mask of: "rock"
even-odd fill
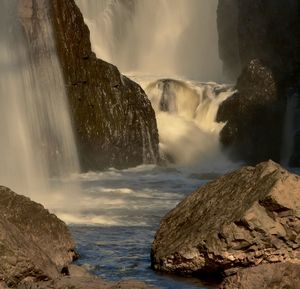
[[[64,269],[76,256],[74,243],[68,230],[65,224],[54,215],[49,213],[43,206],[32,201],[28,198],[16,194],[6,187],[0,187],[0,281],[4,281],[9,287],[14,286],[25,279],[41,280],[52,278],[57,278]]]
[[[152,245],[151,255],[152,267],[157,270],[168,272],[187,274],[205,274],[209,273],[217,275],[234,274],[238,269],[263,264],[292,261],[300,263],[300,177],[288,172],[272,161],[268,161],[260,164],[255,167],[244,167],[206,184],[195,191],[187,197],[163,218]]]
[[[259,59],[264,62],[267,67],[271,69],[275,75],[277,80],[279,79],[292,83],[299,77],[300,61],[300,42],[297,36],[300,30],[299,17],[299,2],[296,0],[289,0],[285,2],[269,0],[260,0],[256,1],[248,0],[239,1],[235,0],[219,0],[218,11],[218,29],[220,44],[219,48],[221,58],[225,67],[225,71],[236,73],[236,65],[240,63],[243,69],[252,59]],[[236,59],[236,63],[232,62]]]
[[[33,283],[29,281],[19,285],[16,289],[155,289],[155,288],[144,283],[139,281],[132,280],[122,281],[114,284],[112,283],[106,282],[101,279],[93,277],[61,277],[51,281],[37,282]]]
[[[128,280],[122,281],[115,283],[105,281],[97,277],[90,274],[81,267],[74,265],[69,265],[69,276],[61,276],[53,280],[36,282],[26,281],[19,284],[16,289],[155,289],[155,288],[144,283],[139,281],[133,280]]]
[[[221,284],[220,289],[256,289],[260,288],[275,289],[300,289],[300,265],[296,264],[288,263],[277,263],[275,264],[267,264],[255,267],[244,269],[239,270],[237,274],[226,278],[222,285]]]
[[[241,68],[239,50],[238,27],[238,0],[219,0],[218,4],[217,15],[217,25],[219,40],[218,38],[219,50],[219,56],[223,63],[223,73],[225,77],[230,81],[235,81],[240,73]]]
[[[76,133],[81,166],[85,170],[95,170],[110,167],[125,168],[146,163],[157,163],[159,158],[158,145],[158,133],[155,114],[150,102],[140,86],[121,74],[115,66],[97,58],[91,49],[88,27],[84,23],[83,16],[73,0],[52,0],[47,2],[49,3],[59,57],[62,65],[74,128]]]
[[[221,141],[226,148],[236,152],[236,157],[245,161],[251,165],[271,158],[275,161],[280,161],[281,141],[283,134],[283,125],[285,113],[286,99],[291,89],[300,95],[300,40],[298,36],[300,29],[300,6],[298,0],[289,0],[285,2],[269,0],[245,0],[241,1],[233,0],[219,0],[218,13],[218,25],[220,57],[223,61],[224,71],[234,82],[240,68],[242,73],[237,83],[238,94],[226,100],[219,116],[222,121],[228,121],[221,134]],[[270,98],[270,84],[276,90],[274,96],[278,101],[269,103],[265,103],[262,108],[263,112],[259,109],[251,114],[243,115],[236,106],[238,101],[245,107],[250,104],[249,111],[253,108],[252,102],[245,102],[245,99],[252,99],[256,92],[262,100]],[[253,62],[259,61],[261,67],[267,74],[261,74],[256,70],[254,79],[247,72]],[[296,147],[292,162],[299,164],[297,160],[299,154]],[[238,113],[238,118],[233,114]],[[262,82],[266,77],[266,83]],[[262,77],[260,82],[258,77]]]
[[[255,164],[268,159],[272,159],[278,161],[280,160],[283,123],[283,110],[284,106],[280,100],[280,96],[278,92],[275,78],[271,70],[260,61],[256,59],[250,62],[239,78],[236,87],[238,92],[223,102],[220,106],[217,115],[217,121],[226,123],[220,134],[220,139],[223,145],[231,151],[232,158],[238,160],[243,160],[251,164]]]

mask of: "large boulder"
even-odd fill
[[[83,169],[100,169],[109,167],[124,168],[139,165],[143,163],[156,163],[159,157],[158,146],[159,141],[155,113],[145,93],[139,85],[120,73],[115,66],[97,58],[91,49],[89,28],[84,23],[83,16],[73,0],[50,0],[49,2],[54,32],[57,44],[58,53],[63,69],[68,97],[76,135],[81,164]]]
[[[7,285],[13,286],[25,279],[32,278],[30,279],[39,280],[57,278],[73,260],[77,256],[74,250],[75,245],[68,230],[66,225],[54,215],[48,212],[43,206],[32,201],[29,198],[16,194],[6,187],[0,187],[0,281],[4,281]]]
[[[259,60],[257,59],[251,61],[243,71],[237,82],[237,92],[222,103],[219,108],[217,115],[217,121],[226,123],[220,134],[220,139],[223,145],[230,151],[232,158],[239,160],[244,160],[251,164],[255,164],[268,159],[272,159],[276,161],[280,161],[284,103],[282,103],[273,72]]]
[[[226,278],[222,285],[221,284],[220,289],[263,289],[300,289],[300,265],[291,263],[277,263],[275,264],[267,264],[255,267],[245,269],[241,269],[237,274]]]
[[[152,245],[152,265],[154,269],[168,272],[204,274],[208,273],[221,275],[232,274],[241,268],[283,261],[291,261],[300,263],[300,177],[290,173],[271,161],[259,164],[255,167],[244,167],[236,171],[227,174],[201,187],[188,196],[163,218]]]

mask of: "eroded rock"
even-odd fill
[[[183,273],[218,273],[233,274],[240,268],[255,266],[263,264],[292,261],[300,263],[300,177],[290,173],[283,169],[276,163],[270,161],[259,164],[255,167],[245,167],[212,181],[201,187],[188,196],[163,218],[152,246],[152,265],[154,269],[168,272]]]

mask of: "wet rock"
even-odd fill
[[[255,267],[244,269],[239,270],[237,274],[226,278],[222,285],[221,284],[220,289],[256,289],[260,288],[277,289],[300,289],[300,264],[284,263],[277,263],[275,264],[267,264]]]
[[[76,256],[74,249],[75,245],[65,224],[54,215],[49,213],[43,206],[32,201],[28,198],[16,194],[6,187],[0,187],[0,281],[4,281],[7,285],[14,286],[25,279],[40,280],[51,278],[57,278],[63,270]]]
[[[218,275],[233,274],[242,268],[272,263],[292,261],[300,263],[300,200],[299,196],[300,188],[300,177],[289,173],[274,162],[270,161],[259,164],[255,167],[244,167],[206,184],[195,191],[187,197],[163,218],[152,245],[152,267],[157,270],[185,274],[213,274]]]
[[[271,70],[259,60],[257,59],[251,61],[243,71],[237,82],[236,88],[239,91],[223,102],[220,106],[217,115],[217,121],[226,123],[220,134],[220,139],[223,145],[230,150],[233,159],[243,160],[251,164],[255,164],[268,159],[272,159],[278,161],[280,160],[282,132],[283,127],[284,103],[280,102],[280,97],[274,75]]]
[[[82,168],[95,170],[109,167],[124,168],[145,163],[156,163],[159,157],[158,148],[158,134],[154,110],[145,93],[139,85],[122,75],[115,66],[97,58],[91,49],[88,27],[84,23],[83,16],[73,0],[55,0],[49,2],[55,37],[56,37],[58,53],[63,69],[73,122],[76,135],[81,164]]]

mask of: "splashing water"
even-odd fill
[[[234,93],[232,87],[227,85],[221,85],[213,82],[207,83],[183,80],[167,79],[161,79],[153,81],[146,77],[141,78],[134,76],[130,77],[140,83],[145,90],[155,110],[160,138],[160,149],[163,158],[178,166],[190,167],[199,171],[212,171],[216,172],[225,171],[235,166],[228,159],[221,149],[219,141],[219,134],[224,125],[215,121],[219,105],[226,99]]]

